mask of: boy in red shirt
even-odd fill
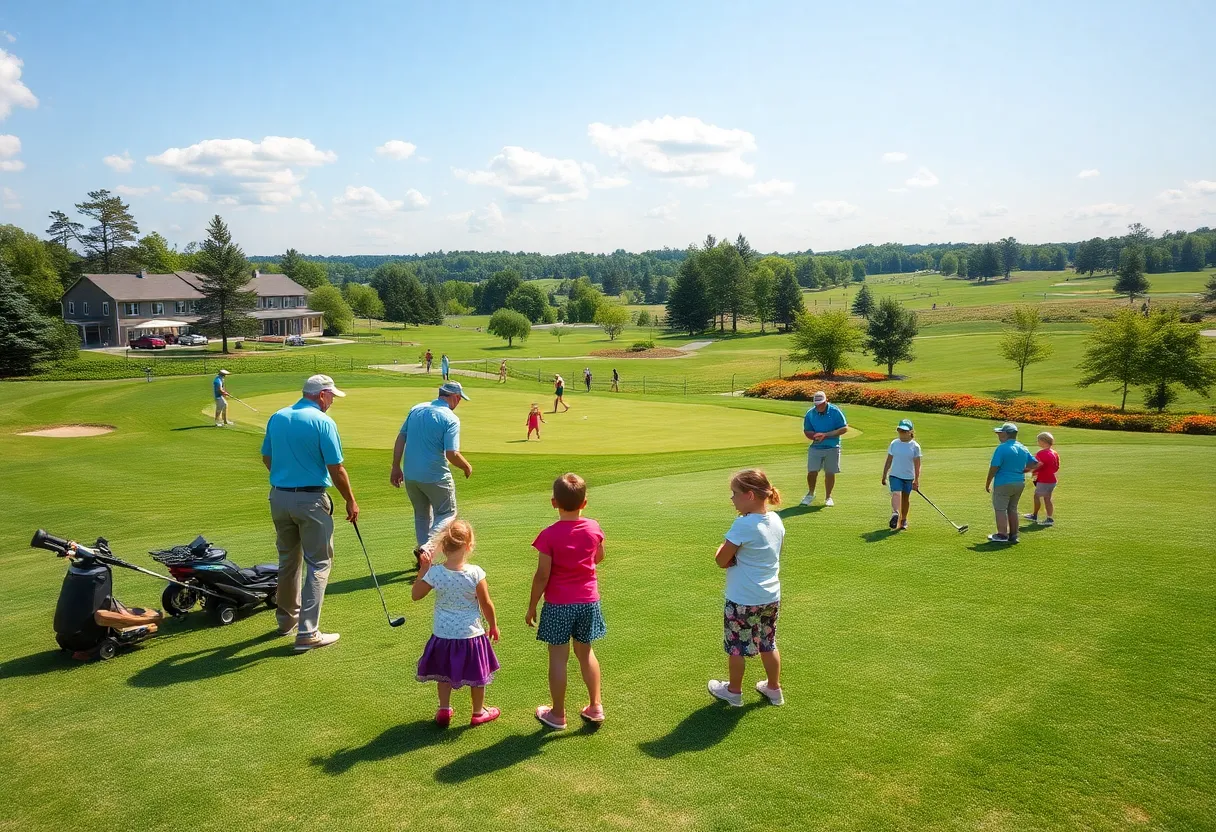
[[[1046,516],[1040,525],[1049,526],[1054,525],[1054,511],[1053,492],[1057,483],[1057,473],[1060,465],[1058,453],[1054,449],[1054,436],[1048,432],[1042,432],[1036,437],[1040,449],[1035,456],[1040,465],[1035,471],[1033,513],[1024,515],[1025,519],[1038,523],[1038,514],[1041,507],[1045,509]]]
[[[552,504],[558,511],[560,520],[541,531],[532,545],[538,552],[538,567],[533,579],[531,595],[525,622],[530,628],[536,625],[538,603],[543,595],[545,603],[541,611],[537,639],[550,645],[548,676],[552,703],[536,708],[536,718],[547,726],[557,730],[566,729],[565,701],[568,661],[571,643],[589,694],[590,704],[579,712],[584,719],[597,723],[605,720],[600,693],[601,674],[591,642],[604,636],[607,630],[600,609],[596,567],[604,558],[604,534],[596,521],[581,516],[586,504],[586,482],[576,474],[568,473],[554,481]]]

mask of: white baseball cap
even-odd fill
[[[220,369],[219,371],[219,375],[225,375],[225,376],[230,374],[230,371],[226,369]]]
[[[818,391],[813,394],[812,399],[813,403],[818,404],[822,403],[826,403],[828,400],[827,394],[823,391]]]
[[[308,378],[304,384],[303,389],[303,393],[311,395],[315,395],[327,390],[331,392],[338,397],[343,397],[347,394],[336,387],[332,378],[326,375],[318,374]]]

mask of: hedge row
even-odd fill
[[[1216,417],[1196,414],[1157,414],[1121,412],[1111,406],[1097,405],[1066,406],[1044,401],[1024,398],[1002,401],[958,393],[923,393],[893,389],[866,388],[858,384],[772,379],[752,386],[744,394],[750,397],[786,400],[809,401],[816,390],[824,389],[832,401],[895,410],[934,413],[1044,425],[1100,429],[1216,435]]]
[[[838,372],[831,378],[826,377],[822,371],[803,371],[797,372],[787,378],[787,380],[819,380],[844,383],[853,382],[862,383],[887,381],[892,380],[883,372],[849,369]]]

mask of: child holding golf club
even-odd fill
[[[729,681],[709,680],[708,689],[711,694],[735,707],[743,707],[742,686],[747,657],[759,655],[768,678],[756,684],[755,689],[775,706],[785,704],[780,684],[780,657],[777,647],[777,625],[780,603],[779,563],[785,532],[781,518],[768,507],[780,503],[780,494],[760,469],[740,471],[730,481],[731,501],[738,515],[715,554],[716,565],[726,570],[724,618],[724,648],[728,658]]]
[[[532,582],[532,590],[525,622],[530,628],[536,625],[538,603],[543,595],[544,605],[541,611],[537,639],[548,644],[549,659],[548,678],[552,704],[536,707],[536,718],[551,729],[564,730],[567,726],[565,707],[568,657],[572,643],[589,696],[590,703],[580,711],[581,718],[594,723],[604,722],[605,716],[601,700],[601,672],[592,645],[592,641],[605,637],[606,627],[601,613],[596,566],[604,560],[604,535],[597,521],[581,516],[587,504],[585,481],[576,474],[568,473],[554,481],[551,503],[558,510],[559,520],[541,531],[532,545],[538,551],[538,566]]]
[[[538,441],[541,439],[540,428],[540,424],[545,423],[544,419],[537,402],[533,402],[526,422],[527,428],[527,434],[526,441],[530,440],[533,431],[535,431]]]
[[[1041,464],[1035,471],[1034,480],[1033,512],[1023,517],[1030,521],[1039,524],[1038,515],[1041,507],[1046,515],[1041,524],[1045,526],[1054,526],[1054,506],[1053,493],[1057,483],[1057,475],[1060,465],[1058,453],[1054,449],[1054,436],[1049,432],[1040,432],[1037,437],[1037,443],[1040,449],[1035,455],[1035,459]]]
[[[470,724],[475,726],[498,719],[501,711],[495,707],[485,707],[485,689],[500,666],[490,642],[499,640],[495,607],[490,597],[484,570],[467,562],[476,544],[472,526],[462,519],[455,519],[438,531],[419,556],[419,571],[411,592],[413,600],[420,600],[434,589],[436,594],[433,621],[433,632],[418,663],[416,677],[419,682],[437,681],[439,705],[434,721],[441,726],[449,725],[453,715],[450,700],[452,690],[466,686],[470,688],[472,708]],[[434,552],[442,552],[444,559],[439,563],[433,562]],[[481,624],[483,614],[489,633]]]
[[[913,490],[919,490],[919,480],[921,468],[922,451],[920,445],[915,441],[913,423],[907,419],[902,419],[896,427],[898,437],[890,443],[882,474],[882,484],[890,488],[892,514],[888,524],[890,529],[908,530],[908,515],[910,507],[910,496]]]

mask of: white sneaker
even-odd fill
[[[327,634],[327,633],[316,632],[309,636],[297,637],[295,642],[294,649],[295,653],[301,653],[318,648],[331,645],[339,640],[340,635],[336,633]]]
[[[719,680],[710,680],[708,683],[708,690],[713,696],[726,702],[733,707],[743,707],[742,693],[733,693],[728,690],[728,682]]]
[[[755,687],[756,691],[760,693],[767,698],[772,705],[779,706],[784,704],[783,692],[780,688],[775,690],[768,687],[767,680],[760,680]]]
[[[800,505],[803,506],[809,506],[813,504],[815,496],[813,493],[809,493],[801,500]]]
[[[827,497],[825,501],[824,505],[828,507],[834,506],[834,501],[831,497]]]

